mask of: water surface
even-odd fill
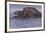
[[[9,24],[10,24],[10,28],[32,28],[37,27],[41,27],[42,22],[41,18],[30,18],[26,19],[22,18],[11,18]]]

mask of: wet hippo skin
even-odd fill
[[[13,13],[17,15],[17,17],[22,17],[23,19],[23,17],[27,18],[25,17],[29,18],[29,17],[33,18],[37,17],[41,17],[41,13],[36,9],[32,7],[25,7],[25,9],[24,7],[22,11],[17,11]]]

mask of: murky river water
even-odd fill
[[[10,28],[29,28],[27,27],[31,28],[32,26],[32,28],[37,27],[41,27],[42,22],[41,18],[33,18],[25,19],[15,18],[11,18],[9,24],[10,24]]]

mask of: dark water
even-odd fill
[[[15,18],[11,18],[9,24],[10,24],[10,28],[32,28],[37,27],[41,27],[42,22],[41,18],[33,18],[25,19]]]

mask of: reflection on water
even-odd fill
[[[41,19],[42,18],[33,18],[25,19],[15,18],[11,18],[9,24],[10,24],[10,28],[29,28],[27,27],[31,28],[32,26],[32,28],[37,27],[41,27],[42,22]]]

